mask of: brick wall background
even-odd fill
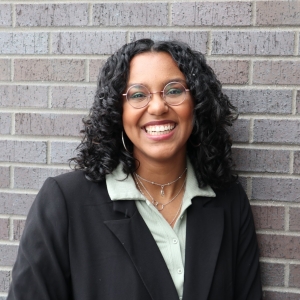
[[[264,295],[264,299],[300,299],[300,61],[299,57],[300,1],[218,1],[214,2],[165,0],[161,1],[85,1],[73,0],[66,2],[62,0],[32,2],[24,0],[2,0],[0,6],[0,300],[5,299],[9,284],[11,271],[29,207],[46,177],[69,171],[67,159],[73,156],[78,143],[82,117],[86,114],[92,102],[98,72],[105,59],[123,44],[144,37],[150,37],[154,39],[178,39],[188,43],[194,48],[203,52],[224,85],[224,89],[240,112],[240,117],[231,131],[234,141],[234,156],[241,180],[251,201],[259,240]]]

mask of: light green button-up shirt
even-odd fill
[[[199,188],[191,163],[187,159],[187,178],[181,211],[173,228],[169,224],[160,213],[139,191],[136,187],[134,180],[131,176],[126,177],[122,170],[122,166],[120,165],[115,169],[113,173],[106,176],[106,181],[109,197],[110,195],[111,200],[135,200],[138,211],[144,220],[157,244],[160,251],[165,261],[178,293],[180,300],[183,294],[184,275],[185,255],[186,233],[186,209],[192,204],[191,200],[196,196],[214,197],[216,196],[213,190],[208,186],[204,188]]]

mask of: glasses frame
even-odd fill
[[[162,91],[152,92],[150,92],[148,88],[145,86],[141,84],[135,84],[129,87],[124,95],[123,93],[122,96],[125,96],[127,101],[131,107],[135,108],[136,109],[140,109],[146,107],[149,103],[153,94],[161,93],[161,97],[167,105],[172,106],[177,106],[183,103],[186,99],[187,94],[185,94],[185,96],[183,100],[180,103],[176,104],[171,104],[166,101],[166,97],[164,92],[167,86],[173,83],[180,84],[184,89],[186,93],[189,92],[190,92],[190,90],[185,88],[185,87],[181,82],[175,81],[173,81],[166,84]],[[146,104],[140,107],[136,107],[131,104],[127,96],[128,95],[128,91],[133,87],[136,86],[136,85],[144,87],[148,92],[147,98],[148,100]]]

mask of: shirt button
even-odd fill
[[[178,240],[177,239],[173,239],[173,243],[176,244],[178,243]]]
[[[182,269],[179,269],[177,270],[178,274],[182,274]]]

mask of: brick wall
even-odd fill
[[[69,171],[67,159],[74,155],[74,150],[78,142],[82,116],[86,114],[92,102],[98,72],[105,59],[123,44],[144,37],[150,37],[157,40],[178,39],[188,43],[194,48],[206,54],[210,65],[214,68],[223,84],[226,92],[240,111],[240,117],[231,131],[234,141],[234,156],[241,180],[251,201],[258,235],[264,290],[264,299],[300,299],[300,62],[299,57],[300,1],[218,1],[214,2],[165,0],[161,1],[93,1],[46,1],[32,2],[13,0],[2,0],[0,4],[0,216],[0,300],[5,299],[10,279],[10,271],[14,261],[27,212],[36,194],[46,177]]]

